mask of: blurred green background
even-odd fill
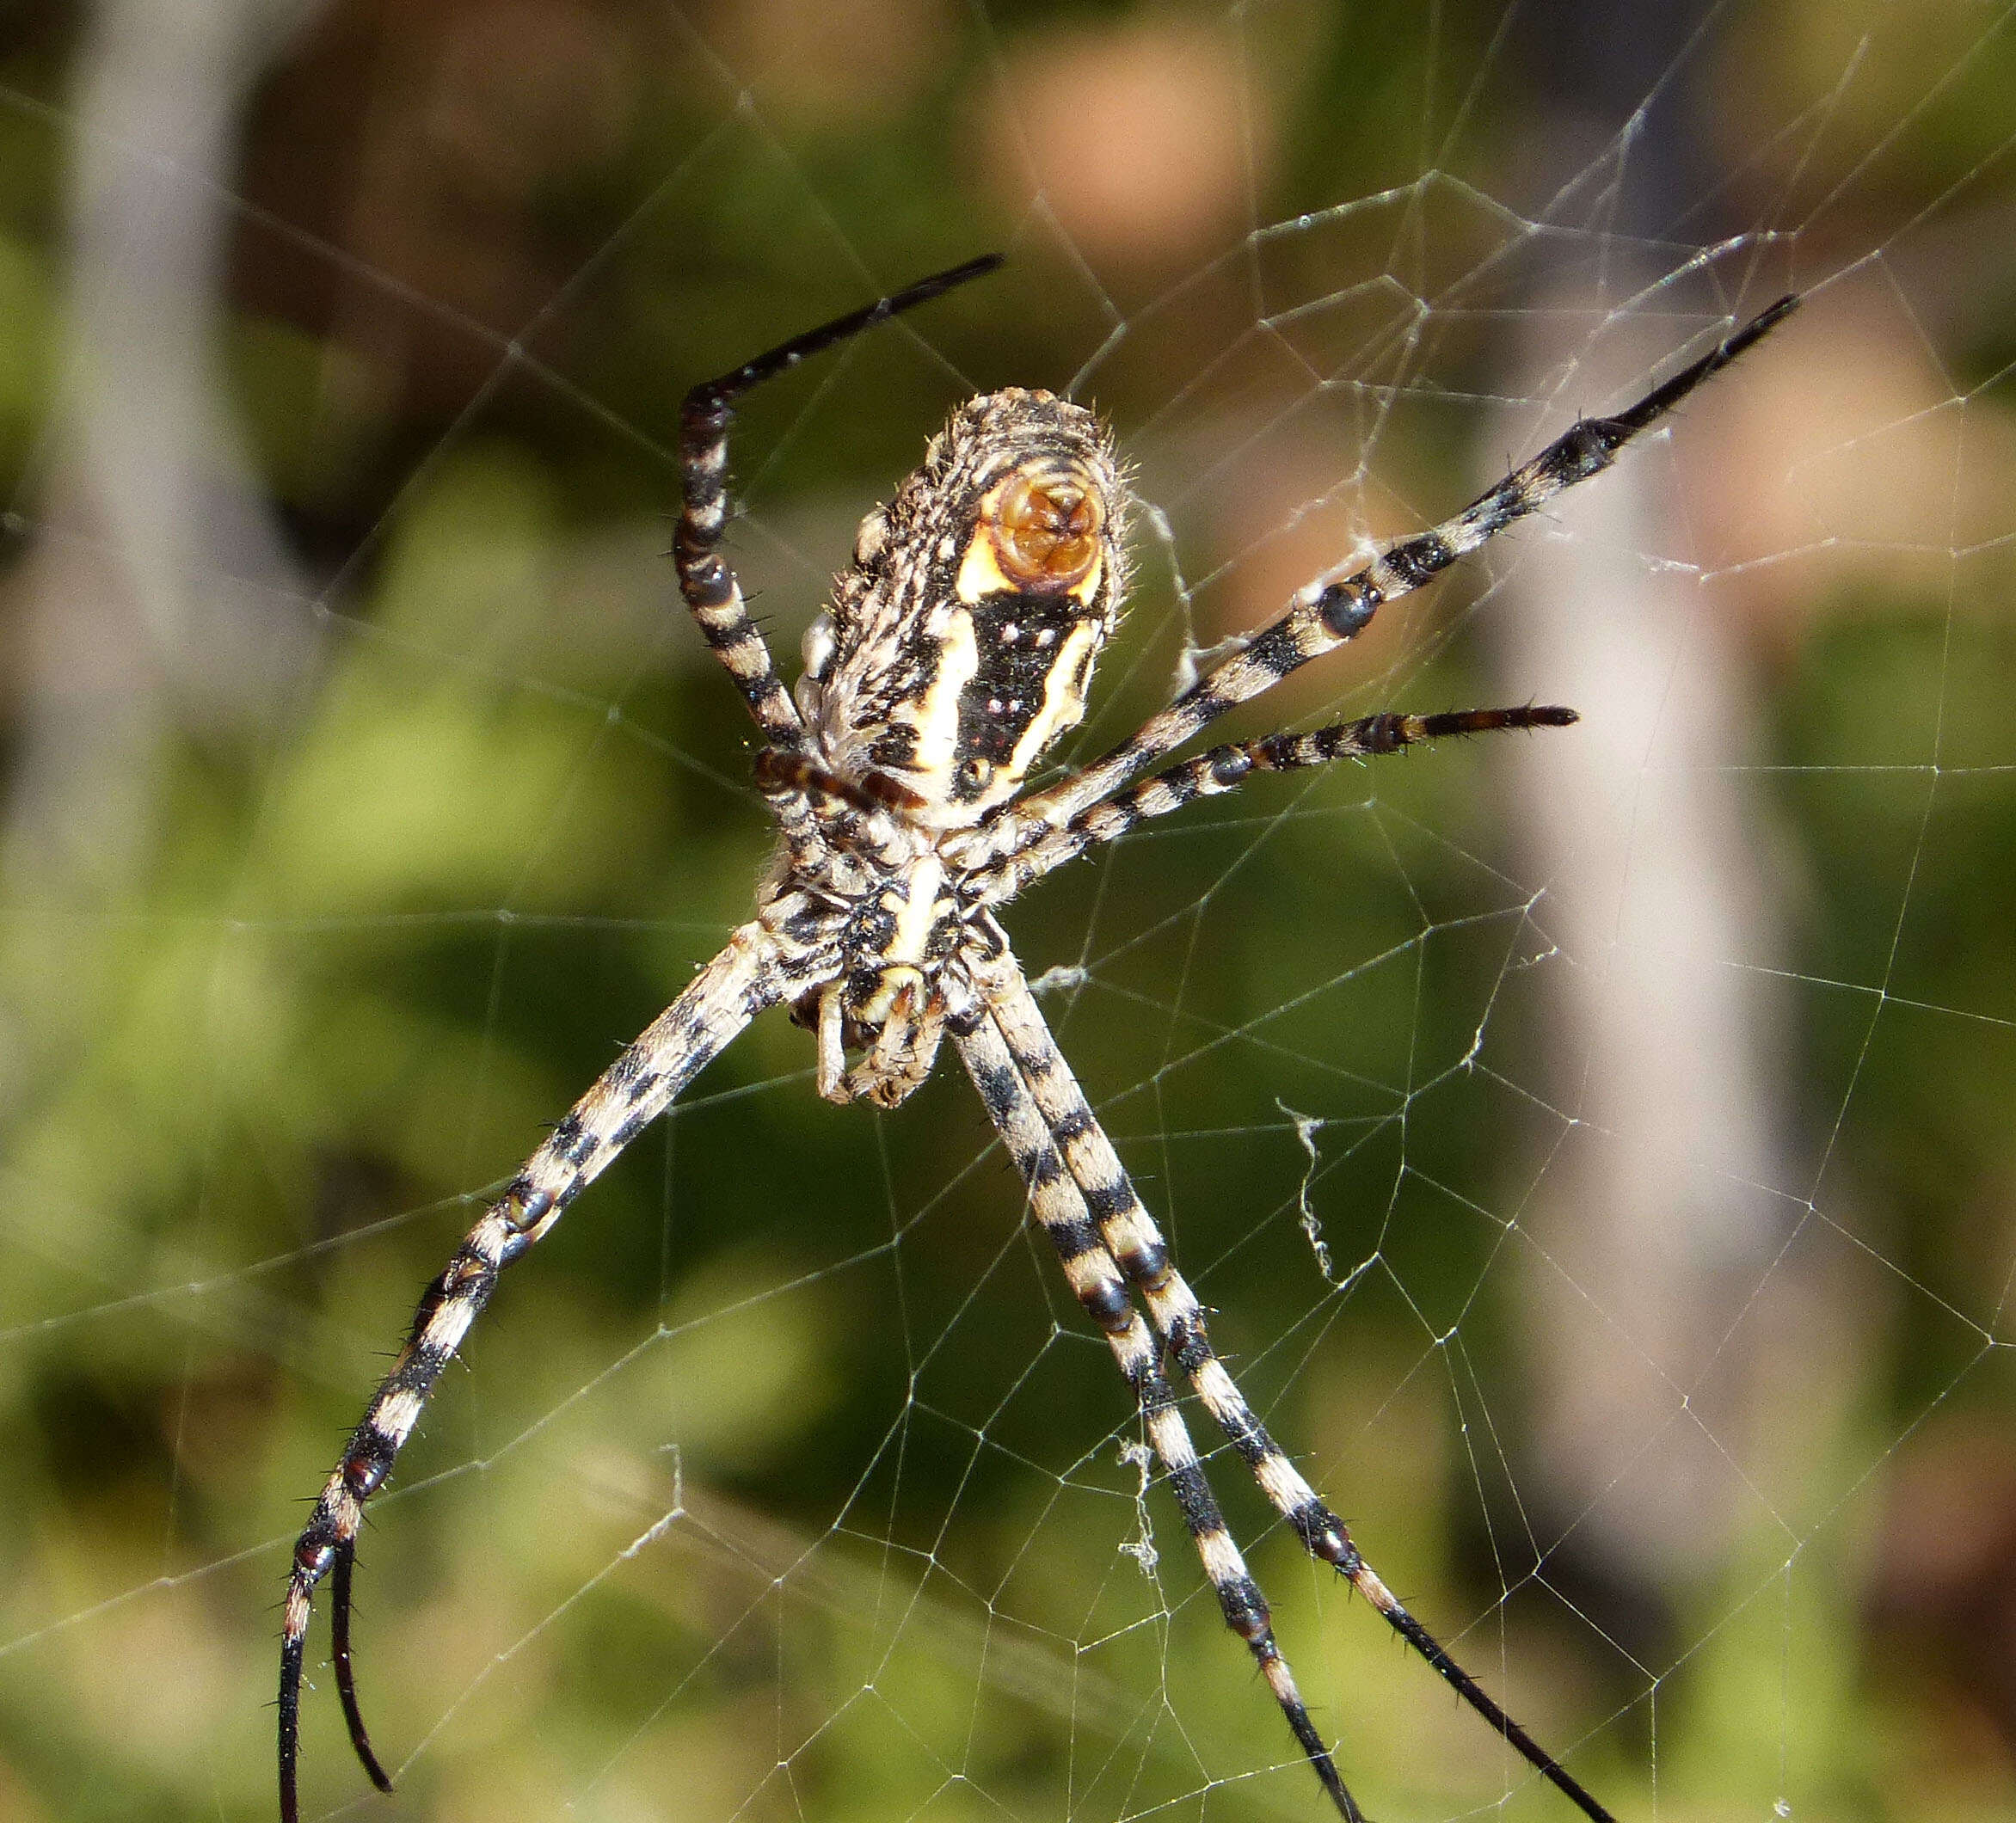
[[[1067,1050],[1207,1300],[1241,1380],[1397,1588],[1622,1817],[2016,1818],[2016,1452],[2003,1331],[2016,1237],[2016,24],[1974,4],[1761,0],[1708,9],[1288,1],[1225,9],[934,0],[107,3],[0,15],[0,1817],[174,1819],[270,1816],[278,1608],[292,1538],[431,1277],[499,1180],[746,914],[766,842],[739,705],[678,606],[667,562],[682,390],[889,285],[998,245],[1010,269],[753,399],[737,437],[734,554],[787,668],[853,526],[968,391],[1009,383],[1070,387],[1112,418],[1146,500],[1136,602],[1081,752],[1096,750],[1311,574],[1455,506],[1571,412],[1601,409],[1789,285],[1809,308],[1652,445],[1241,727],[1392,707],[1565,697],[1588,718],[1573,734],[1252,787],[1056,877],[1007,920]],[[343,1744],[318,1614],[304,1734],[306,1814],[458,1819],[1314,1818],[1319,1795],[1208,1596],[1105,1353],[1026,1233],[1013,1180],[954,1065],[894,1115],[817,1100],[808,1035],[769,1017],[510,1276],[372,1513],[359,1584],[361,1690],[399,1793],[373,1796]],[[1222,1453],[1215,1476],[1346,1777],[1381,1820],[1570,1814],[1298,1550]],[[1537,629],[1583,580],[1556,657]]]

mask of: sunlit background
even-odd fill
[[[1056,876],[1006,920],[1063,1040],[1261,1409],[1403,1595],[1623,1819],[2016,1818],[2016,1436],[2005,1353],[2016,1200],[2016,9],[1966,0],[1030,5],[1010,0],[108,0],[0,15],[0,1817],[268,1818],[280,1599],[292,1537],[433,1272],[550,1123],[746,916],[766,841],[740,705],[678,604],[667,562],[678,400],[690,384],[906,279],[996,247],[1009,268],[753,398],[736,437],[734,553],[787,669],[853,528],[967,393],[1007,383],[1066,387],[1111,418],[1143,494],[1137,598],[1079,754],[1097,751],[1308,578],[1455,507],[1579,412],[1613,408],[1786,288],[1807,308],[1615,470],[1238,721],[1242,733],[1394,707],[1567,701],[1579,727],[1254,784]],[[376,1503],[360,1570],[359,1676],[397,1795],[376,1797],[345,1746],[318,1611],[304,1733],[305,1814],[454,1820],[1318,1819],[1322,1797],[1211,1599],[1103,1348],[1064,1290],[956,1065],[892,1115],[817,1100],[808,1035],[771,1015],[511,1274]],[[1380,1822],[1573,1814],[1294,1544],[1221,1448],[1212,1466],[1323,1730]]]

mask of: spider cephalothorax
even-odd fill
[[[1001,390],[962,405],[888,504],[864,520],[851,567],[807,639],[805,675],[787,692],[725,558],[727,434],[735,401],[754,384],[998,265],[989,258],[943,273],[787,343],[687,396],[679,438],[685,503],[674,551],[683,598],[744,697],[763,739],[753,770],[780,836],[748,922],[561,1120],[490,1206],[422,1298],[409,1335],[297,1540],[285,1611],[279,1710],[280,1814],[296,1823],[299,1697],[312,1593],[326,1575],[333,1581],[332,1654],[349,1738],[374,1782],[389,1790],[359,1712],[350,1649],[350,1587],[360,1519],[501,1273],[753,1018],[782,1004],[817,1030],[820,1092],[894,1106],[923,1081],[948,1035],[1005,1143],[1074,1297],[1107,1341],[1227,1624],[1250,1649],[1305,1756],[1346,1823],[1363,1823],[1274,1637],[1269,1608],[1220,1512],[1170,1379],[1177,1371],[1311,1557],[1332,1567],[1533,1766],[1596,1823],[1611,1815],[1457,1664],[1374,1574],[1342,1522],[1269,1435],[1212,1348],[1204,1316],[1047,1027],[993,912],[1054,867],[1200,796],[1234,789],[1253,771],[1323,766],[1451,734],[1568,725],[1571,710],[1534,705],[1420,715],[1396,714],[1217,746],[1149,771],[1226,711],[1358,635],[1377,612],[1607,464],[1625,444],[1783,320],[1796,301],[1785,298],[1618,415],[1582,421],[1447,521],[1397,544],[1349,575],[1318,583],[1114,750],[1043,788],[1023,791],[1042,754],[1082,717],[1093,666],[1118,617],[1126,583],[1127,487],[1107,438],[1090,412],[1044,391]]]

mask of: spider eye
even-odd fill
[[[1083,580],[1098,562],[1104,513],[1098,494],[1079,476],[1051,469],[1018,473],[1000,492],[993,513],[995,543],[1003,574],[1022,588],[1050,591],[1069,589]]]

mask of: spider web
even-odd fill
[[[0,1072],[9,1208],[0,1255],[0,1810],[26,1817],[270,1815],[276,1604],[293,1534],[430,1274],[537,1137],[744,917],[765,841],[737,703],[674,601],[664,551],[683,387],[888,285],[999,244],[1010,268],[753,398],[737,437],[735,557],[786,666],[852,531],[959,397],[1005,383],[1065,386],[1113,418],[1143,497],[1135,602],[1074,752],[1097,753],[1306,580],[1450,511],[1581,412],[1615,408],[1786,288],[1808,307],[1616,468],[1237,719],[1243,733],[1394,708],[1566,701],[1578,727],[1253,784],[1054,875],[1006,920],[1054,1023],[1257,1406],[1411,1605],[1621,1816],[2006,1816],[2016,1809],[2016,1471],[2006,1365],[2016,1078],[2013,168],[2016,9],[1771,1],[1617,21],[1592,5],[1059,9],[929,0],[623,9],[562,0],[398,11],[217,6],[199,21],[132,1],[22,26],[1,80],[0,387],[10,490]],[[1103,1348],[1074,1307],[956,1066],[889,1116],[816,1100],[807,1035],[771,1015],[512,1273],[371,1513],[360,1580],[360,1679],[398,1795],[372,1796],[344,1744],[317,1622],[304,1746],[308,1814],[738,1819],[1315,1817],[1322,1799],[1216,1608]],[[1367,1810],[1382,1819],[1570,1814],[1285,1533],[1222,1446],[1209,1464],[1316,1716]]]

